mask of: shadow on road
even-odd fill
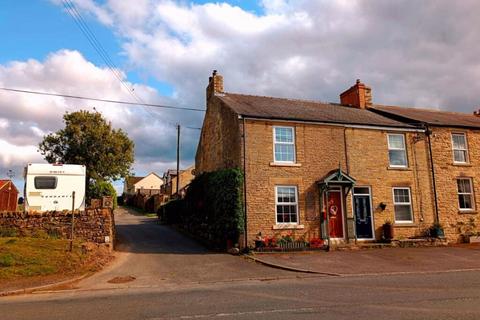
[[[122,209],[116,217],[116,224],[117,240],[116,251],[124,252],[137,253],[166,254],[215,254],[200,244],[175,230],[171,227],[158,224],[157,218],[147,218],[132,210]]]

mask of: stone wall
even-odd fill
[[[447,128],[437,127],[432,129],[432,152],[434,159],[435,174],[439,209],[439,219],[444,228],[446,236],[450,241],[460,241],[461,233],[459,229],[459,223],[469,224],[471,219],[474,225],[472,229],[477,232],[480,231],[480,219],[478,215],[480,204],[480,132],[473,130],[464,130],[452,128]],[[457,190],[457,178],[471,178],[473,183],[474,199],[474,209],[470,211],[460,211],[459,206]],[[455,164],[453,160],[452,141],[451,133],[466,133],[468,149],[468,160],[466,164]]]
[[[209,172],[225,168],[234,168],[242,166],[241,157],[241,145],[240,124],[238,119],[238,115],[224,105],[222,101],[213,95],[207,104],[207,109],[197,150],[195,164],[195,171],[199,174],[203,172]]]
[[[15,229],[19,235],[24,236],[33,235],[42,232],[62,238],[69,239],[71,232],[71,225],[72,217],[71,212],[64,211],[60,212],[52,211],[39,213],[35,212],[0,212],[0,227]],[[80,238],[86,241],[109,245],[112,249],[115,238],[115,227],[113,210],[109,208],[102,208],[100,209],[86,209],[85,211],[75,212],[74,223],[74,230],[75,238]]]
[[[371,188],[375,235],[376,239],[381,239],[381,226],[388,220],[394,222],[394,212],[392,187],[410,187],[412,197],[413,223],[404,224],[394,223],[396,238],[402,238],[418,236],[433,223],[433,203],[430,173],[428,162],[428,147],[423,133],[405,132],[407,147],[408,167],[404,169],[389,168],[387,140],[387,131],[349,128],[311,124],[281,122],[281,126],[291,126],[295,128],[296,140],[296,163],[292,165],[279,165],[273,163],[273,127],[277,122],[247,120],[246,137],[247,163],[246,176],[248,239],[250,244],[260,231],[265,236],[292,234],[296,237],[304,236],[307,240],[319,236],[320,228],[319,224],[320,206],[319,189],[316,182],[322,178],[329,172],[340,167],[358,181],[356,186],[367,186]],[[299,200],[299,227],[279,231],[275,217],[275,185],[297,185]],[[347,216],[353,218],[351,194],[344,203]],[[387,204],[385,211],[378,208],[381,202]]]

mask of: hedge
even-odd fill
[[[219,171],[204,173],[196,177],[191,183],[188,188],[184,199],[172,200],[159,209],[159,216],[164,223],[177,225],[194,235],[201,238],[213,246],[219,248],[224,249],[229,241],[233,244],[237,243],[240,235],[244,229],[243,188],[243,175],[241,169],[225,169]]]

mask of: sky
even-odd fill
[[[193,108],[205,108],[205,87],[214,68],[224,76],[225,91],[230,92],[337,102],[339,94],[360,79],[372,88],[373,103],[428,108],[471,113],[480,107],[480,34],[480,1],[414,0],[269,0],[257,1],[89,0],[32,0],[28,1],[0,1],[0,86],[4,87],[136,102],[162,104]],[[6,92],[0,90],[0,178],[5,178],[9,169],[15,171],[15,183],[21,187],[23,167],[30,162],[42,162],[43,158],[37,150],[42,137],[63,127],[62,117],[64,113],[83,109],[100,111],[116,128],[122,128],[135,143],[135,161],[132,171],[137,175],[144,175],[152,171],[161,174],[168,168],[175,168],[176,122],[182,125],[181,154],[181,167],[193,164],[200,131],[186,127],[201,128],[203,112],[177,111]],[[103,48],[99,55],[72,17],[72,5]],[[116,68],[111,70],[105,60]]]

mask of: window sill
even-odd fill
[[[388,165],[387,170],[392,170],[407,171],[411,171],[413,170],[409,167],[393,167],[389,166]]]
[[[471,210],[460,210],[459,209],[458,214],[475,214],[479,213],[475,210],[473,209]]]
[[[301,164],[299,163],[282,163],[274,162],[270,162],[269,166],[282,167],[301,167]]]
[[[453,162],[452,164],[453,166],[466,167],[472,167],[472,164],[468,163],[461,163]]]
[[[420,226],[416,223],[412,222],[402,222],[400,223],[394,223],[393,227],[405,228],[412,227],[416,227]]]
[[[304,225],[294,224],[277,224],[272,227],[273,230],[285,230],[300,229],[304,229]]]

